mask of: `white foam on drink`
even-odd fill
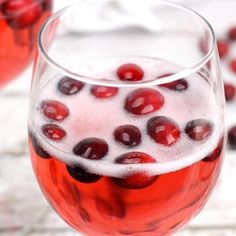
[[[129,113],[124,109],[125,100],[128,94],[136,88],[120,88],[117,95],[108,99],[99,99],[94,97],[90,92],[91,85],[85,85],[83,89],[77,94],[72,96],[66,96],[60,93],[57,89],[57,84],[63,76],[58,76],[52,79],[39,93],[40,94],[31,111],[31,127],[36,133],[40,143],[47,152],[54,157],[70,165],[76,163],[87,168],[89,172],[116,177],[120,177],[132,171],[145,171],[152,175],[170,172],[186,167],[202,159],[215,149],[218,144],[221,135],[220,131],[223,124],[218,121],[219,117],[215,96],[213,91],[206,80],[197,73],[187,78],[189,88],[182,92],[174,91],[156,86],[152,88],[160,92],[165,97],[165,104],[158,110],[150,114],[142,116],[136,116]],[[162,74],[177,72],[182,68],[169,62],[161,60],[136,57],[124,57],[122,58],[111,58],[103,60],[97,60],[89,63],[83,66],[83,70],[91,75],[110,80],[117,80],[116,71],[119,66],[125,63],[135,63],[141,66],[145,73],[143,81],[153,80]],[[61,126],[67,133],[66,137],[60,142],[53,141],[45,137],[41,130],[43,125],[52,121],[45,117],[40,109],[40,105],[42,101],[48,99],[57,100],[67,105],[70,111],[70,115],[62,122],[53,122]],[[149,137],[146,131],[146,126],[149,119],[155,116],[166,116],[174,120],[178,124],[181,131],[181,136],[177,143],[169,147],[157,143]],[[101,160],[88,160],[73,154],[73,147],[82,140],[89,137],[96,137],[106,140],[109,146],[109,153]],[[129,148],[116,142],[113,136],[114,129],[121,125],[125,125],[130,124],[137,126],[140,130],[142,134],[142,143],[136,147]],[[200,142],[191,140],[184,132],[185,123],[195,119],[206,119],[213,123],[213,131],[210,137],[206,140]],[[153,164],[137,164],[127,165],[115,164],[114,161],[117,157],[125,153],[135,151],[144,152],[156,159],[157,163]]]

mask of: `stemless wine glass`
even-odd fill
[[[46,19],[50,15],[52,7],[52,0],[1,0],[0,3],[0,70],[0,87],[1,87],[14,78],[21,72],[25,69],[34,56],[37,44],[37,35],[41,25]]]
[[[214,33],[207,21],[195,12],[187,8],[161,0],[122,0],[86,0],[74,4],[58,12],[45,23],[39,35],[39,55],[36,61],[32,85],[29,125],[29,147],[34,171],[43,192],[51,205],[64,220],[79,232],[89,236],[106,235],[169,235],[184,226],[205,204],[216,183],[221,167],[224,143],[224,97]]]

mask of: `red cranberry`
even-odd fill
[[[73,95],[77,93],[83,88],[84,85],[85,84],[79,81],[68,77],[65,77],[61,79],[58,84],[58,88],[60,92],[66,95]]]
[[[236,59],[233,59],[230,63],[230,67],[232,71],[232,72],[236,73]]]
[[[51,157],[49,153],[42,148],[38,140],[34,134],[30,133],[29,137],[31,138],[32,145],[36,154],[43,159],[50,159]]]
[[[233,126],[233,128],[232,126],[228,132],[228,142],[229,146],[233,149],[236,149],[236,126]]]
[[[158,117],[154,117],[149,120],[147,126],[147,133],[153,138],[156,143],[162,144],[166,146],[168,146],[172,145],[177,142],[177,141],[180,137],[180,131],[178,126],[177,123],[169,118],[162,116],[156,116]]]
[[[122,125],[124,126],[119,126],[119,127],[115,129],[114,134],[115,140],[127,146],[134,147],[132,146],[137,146],[141,141],[141,133],[139,129],[135,126],[131,125]]]
[[[225,97],[226,101],[232,101],[235,96],[235,88],[232,84],[228,83],[224,83],[224,85]]]
[[[42,127],[42,130],[45,136],[46,136],[50,139],[55,140],[53,141],[58,141],[65,137],[66,133],[67,132],[60,127],[60,126],[53,124],[47,124]]]
[[[236,40],[236,26],[235,26],[231,28],[228,33],[228,38],[231,40]]]
[[[118,76],[120,80],[125,81],[138,81],[142,80],[144,73],[141,67],[137,66],[139,65],[128,63],[130,64],[125,64],[119,67],[117,71],[117,76]]]
[[[113,178],[113,181],[120,186],[125,188],[132,189],[139,189],[147,187],[154,183],[157,180],[158,176],[151,176],[144,172],[135,172],[131,174],[130,174],[124,178]],[[132,152],[121,155],[114,161],[118,164],[139,164],[150,163],[154,163],[157,162],[153,158],[146,154],[141,152]]]
[[[22,29],[26,27],[28,27],[34,24],[41,16],[43,10],[41,4],[39,4],[39,2],[32,0],[7,0],[2,3],[1,10],[7,21],[10,26],[15,29]]]
[[[74,154],[78,155],[84,158],[92,160],[99,160],[101,159],[107,154],[108,150],[108,145],[105,140],[100,139],[96,138],[86,138],[77,144],[73,149]]]
[[[69,114],[69,111],[67,107],[62,103],[57,101],[51,100],[46,100],[42,102],[41,107],[41,108],[43,112],[46,117],[53,120],[60,121],[64,120]]]
[[[227,55],[229,51],[229,43],[227,41],[221,40],[217,40],[217,45],[220,58],[224,58],[226,55],[227,57]]]
[[[222,152],[224,140],[224,138],[221,138],[216,148],[201,161],[207,162],[211,162],[217,160],[220,156]]]
[[[76,166],[70,167],[72,166],[67,166],[67,170],[71,177],[76,180],[83,183],[93,183],[97,181],[102,177],[99,175],[88,173],[85,169],[80,166]]]
[[[212,133],[212,129],[213,129],[212,125],[209,121],[202,119],[197,119],[192,121],[191,121],[186,124],[185,129],[186,134],[192,139],[197,141],[201,141],[205,139]]]
[[[167,88],[173,90],[182,92],[180,91],[182,91],[187,89],[188,87],[188,82],[184,79],[181,79],[171,82],[159,85],[161,87]],[[165,74],[163,75],[156,78],[162,78],[173,75],[174,74]]]
[[[104,218],[107,217],[109,218],[112,217],[120,219],[122,219],[125,217],[126,213],[125,205],[121,198],[115,195],[113,195],[109,198],[111,199],[106,200],[99,197],[96,198],[96,206],[98,211]]]
[[[91,92],[95,97],[100,98],[107,98],[112,97],[116,95],[118,91],[118,88],[114,87],[97,86],[93,86],[92,88],[91,86]]]
[[[164,97],[157,91],[153,89],[147,88],[141,88],[133,91],[129,93],[126,99],[125,104],[125,109],[131,113],[135,114],[136,115],[143,115],[148,114],[157,110],[163,106],[164,102]]]

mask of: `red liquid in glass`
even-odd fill
[[[156,182],[147,188],[131,190],[123,188],[114,183],[109,177],[104,176],[95,183],[81,183],[75,180],[69,175],[65,164],[53,158],[49,159],[43,159],[36,154],[30,143],[30,150],[33,166],[39,183],[47,199],[62,218],[69,224],[80,232],[83,232],[90,236],[104,235],[154,235],[169,235],[187,222],[191,218],[198,213],[208,198],[209,194],[214,187],[220,170],[221,164],[220,145],[219,148],[219,154],[215,157],[216,159],[208,162],[200,161],[189,167],[170,173],[160,175]]]
[[[36,45],[37,35],[40,28],[42,24],[46,19],[50,15],[52,6],[52,0],[44,0],[40,1],[36,0],[21,0],[22,4],[22,7],[18,7],[16,10],[9,12],[12,8],[8,5],[18,1],[14,0],[3,0],[0,4],[0,71],[0,87],[4,86],[8,82],[16,77],[20,73],[24,70],[31,61],[35,54],[36,50]],[[30,10],[34,16],[28,17],[23,14],[29,14]]]
[[[130,88],[127,92],[123,87],[114,92],[114,88],[96,88],[99,95],[93,92],[93,86],[66,78],[52,80],[45,91],[40,92],[39,98],[31,114],[33,118],[30,130],[29,145],[32,162],[35,173],[42,190],[49,202],[58,213],[67,223],[80,232],[90,236],[121,235],[144,236],[170,235],[185,224],[200,211],[206,202],[215,185],[220,171],[223,154],[222,150],[224,141],[221,134],[216,135],[216,124],[203,119],[194,119],[190,116],[211,117],[211,111],[202,110],[201,106],[205,107],[205,93],[210,102],[212,93],[207,82],[197,75],[197,78],[175,81],[164,86],[141,89]],[[128,153],[138,151],[150,154],[142,159],[146,163],[156,165],[154,158],[158,160],[160,153],[154,157],[153,152],[149,149],[156,145],[154,149],[164,150],[164,165],[172,162],[178,153],[182,155],[191,144],[190,151],[197,150],[190,154],[183,154],[185,158],[191,159],[191,155],[200,153],[203,146],[207,150],[204,155],[198,155],[198,160],[189,165],[182,164],[180,168],[171,167],[172,170],[153,176],[144,174],[129,178],[125,176],[116,178],[89,170],[91,166],[87,165],[87,172],[83,170],[76,170],[80,176],[75,177],[68,168],[67,157],[60,157],[56,154],[61,151],[69,154],[73,151],[68,149],[68,144],[72,146],[79,164],[86,158],[91,162],[100,161],[104,156],[112,160],[106,168],[112,167],[115,173],[117,163],[125,163],[121,161],[113,163],[113,157],[120,156],[119,152]],[[195,110],[189,112],[188,108],[197,96],[200,90],[201,96]],[[93,155],[83,152],[84,145],[90,145]],[[176,105],[177,109],[169,108],[171,103],[176,103],[180,102],[182,106]],[[142,102],[133,109],[132,105],[136,103],[137,99]],[[97,135],[96,140],[90,138],[91,132]],[[108,138],[115,129],[115,136],[112,136],[115,141]],[[131,116],[133,122],[131,127],[127,125]],[[170,115],[173,119],[167,119],[162,113]],[[179,125],[181,119],[184,120],[185,127]],[[42,138],[51,145],[40,143]],[[181,118],[177,117],[176,113],[186,115]],[[145,141],[152,146],[141,146]],[[112,150],[117,151],[107,153],[107,146]],[[161,125],[161,129],[156,129],[155,125]],[[209,142],[214,136],[215,142]],[[112,145],[116,145],[116,149],[111,149]],[[58,93],[53,93],[56,86]],[[190,104],[185,103],[185,96]],[[209,109],[214,109],[214,102]],[[107,116],[106,123],[103,116]],[[201,149],[194,149],[197,145]],[[108,132],[108,137],[103,133]],[[179,145],[180,149],[174,149]],[[102,109],[103,105],[107,109]]]

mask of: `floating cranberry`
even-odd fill
[[[112,97],[116,95],[118,91],[118,88],[114,87],[98,86],[95,86],[91,87],[91,92],[95,97],[100,98],[107,98]]]
[[[167,83],[159,85],[161,87],[167,88],[173,90],[182,92],[180,91],[182,91],[186,90],[188,87],[188,82],[184,79],[181,79]],[[162,78],[167,77],[172,75],[174,74],[172,74],[168,73],[170,74],[165,74],[161,76],[157,77],[158,78]]]
[[[50,119],[58,121],[62,121],[69,115],[69,111],[67,107],[62,103],[57,101],[51,100],[46,100],[42,102],[41,106],[42,112],[43,110],[44,115]]]
[[[132,189],[139,189],[147,187],[154,183],[157,180],[158,176],[151,176],[144,172],[135,172],[130,174],[124,178],[113,178],[113,181],[120,186],[125,188]],[[115,160],[115,163],[120,164],[139,164],[150,163],[154,163],[157,162],[153,158],[146,154],[141,152],[131,152],[122,155]]]
[[[232,101],[235,96],[235,88],[232,84],[228,83],[224,83],[224,85],[225,97],[226,101]]]
[[[217,40],[217,45],[220,58],[224,58],[226,55],[227,57],[227,55],[229,51],[229,43],[227,41],[223,40]]]
[[[139,129],[135,126],[131,125],[122,125],[115,129],[114,134],[115,140],[127,146],[134,147],[132,146],[137,146],[141,141],[141,133]]]
[[[42,5],[38,2],[34,0],[7,0],[2,3],[1,10],[8,23],[12,28],[17,29],[22,29],[31,26],[38,21],[38,20],[41,16],[43,10]]]
[[[79,81],[68,77],[65,77],[61,79],[58,84],[58,88],[60,92],[66,95],[73,95],[77,93],[83,88],[84,85],[85,84]]]
[[[168,146],[172,145],[177,142],[180,137],[180,131],[178,126],[176,122],[169,118],[162,116],[156,116],[158,117],[154,117],[149,120],[147,126],[147,132],[152,138],[156,143],[162,144],[166,146]]]
[[[236,126],[233,126],[233,128],[232,126],[228,132],[228,142],[229,146],[233,149],[236,149]]]
[[[197,119],[192,121],[191,121],[186,124],[185,129],[186,134],[192,139],[197,141],[201,141],[207,138],[212,132],[213,127],[212,126],[211,122],[208,121],[203,119]]]
[[[143,79],[144,72],[143,71],[141,67],[135,64],[129,63],[127,64],[125,64],[119,67],[117,71],[117,76],[118,76],[120,80],[125,81],[139,81]]]
[[[125,104],[125,109],[129,112],[136,115],[143,115],[148,114],[157,110],[161,108],[164,103],[164,98],[161,93],[160,93],[154,89],[146,88],[141,88],[133,91],[129,93],[126,99]]]
[[[74,154],[78,155],[84,158],[92,160],[99,160],[101,159],[107,154],[108,150],[108,145],[105,140],[96,138],[86,138],[77,144],[73,149]]]
[[[93,183],[99,180],[101,177],[100,175],[88,173],[85,169],[80,166],[76,166],[70,167],[72,166],[67,166],[67,170],[71,177],[76,180],[83,183]]]
[[[232,72],[236,73],[236,59],[232,59],[234,60],[231,60],[230,65],[230,69],[231,67]]]
[[[207,162],[211,162],[217,160],[220,156],[222,152],[224,140],[225,139],[221,138],[216,148],[201,161]]]
[[[228,33],[228,38],[231,40],[236,40],[236,26],[235,26],[231,28]]]
[[[36,154],[40,157],[44,159],[50,159],[51,157],[49,153],[42,148],[38,140],[34,134],[31,134],[29,135],[31,139],[32,145]]]
[[[47,137],[55,141],[58,141],[65,137],[66,133],[67,132],[60,127],[60,126],[53,124],[47,124],[42,127],[42,131],[46,137]]]

